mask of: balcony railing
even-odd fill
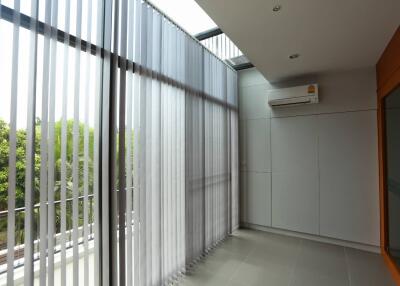
[[[230,178],[230,173],[220,173],[222,174],[217,174],[204,178],[192,178],[189,183],[191,191],[200,191],[204,188],[215,186],[221,184],[225,184]],[[18,269],[24,265],[24,250],[23,237],[19,240],[16,240],[16,245],[14,248],[14,269]],[[88,242],[93,241],[94,237],[93,206],[94,194],[90,194],[87,196],[89,203],[89,207]],[[3,241],[0,245],[0,281],[2,276],[7,272],[7,243]],[[71,222],[71,227],[65,233],[66,249],[67,251],[73,248],[73,238],[72,217],[68,218]],[[39,232],[35,232],[34,249],[34,263],[40,260],[39,246],[40,242]],[[61,251],[61,232],[57,232],[54,237],[55,241],[54,254],[59,254]],[[83,223],[78,228],[78,244],[83,246],[84,240],[84,228]],[[35,219],[35,224],[39,226],[39,217],[40,203],[34,205],[34,211],[37,215]],[[7,221],[8,210],[0,211],[0,221],[3,220]],[[25,207],[15,208],[15,215],[22,214],[25,212]],[[59,205],[62,203],[61,199],[53,202],[55,206]],[[66,204],[73,202],[73,198],[68,198],[65,200]],[[82,203],[86,196],[79,196],[78,201]],[[83,207],[79,211],[83,214]],[[134,224],[133,219],[130,225]],[[131,214],[135,214],[133,210]],[[130,189],[133,191],[133,187]],[[22,234],[24,231],[22,228]],[[4,231],[6,234],[6,229]]]
[[[14,267],[17,268],[24,265],[24,247],[23,240],[24,230],[23,228],[19,230],[21,234],[17,240],[16,238],[16,245],[14,248],[14,254],[15,260]],[[0,275],[7,271],[7,241],[0,241]],[[88,241],[94,239],[93,230],[93,203],[94,195],[90,194],[87,196],[89,207]],[[73,247],[72,240],[73,230],[71,226],[71,229],[66,230],[65,234],[66,240],[66,248],[68,249]],[[40,241],[39,238],[39,232],[36,232],[35,236],[34,245],[35,252],[34,257],[34,261],[39,260],[40,256],[38,250]],[[54,252],[57,253],[61,251],[61,232],[55,233],[55,247]],[[84,237],[83,224],[78,229],[79,244],[83,244]],[[7,221],[8,210],[0,211],[0,222],[3,220]],[[15,208],[15,216],[23,215],[25,212],[25,207]],[[34,213],[39,214],[40,205],[39,203],[34,205]],[[67,205],[73,201],[73,198],[69,198],[65,200]],[[39,215],[37,215],[34,224],[39,225]],[[58,200],[53,203],[56,206],[61,204],[62,200]],[[83,202],[85,196],[78,197],[78,201]],[[6,229],[1,231],[6,235]],[[72,226],[72,218],[66,218],[70,220]]]

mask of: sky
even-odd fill
[[[151,0],[152,3],[171,18],[186,31],[194,35],[217,26],[194,0]],[[13,24],[0,19],[0,35],[1,39],[0,48],[0,118],[8,122],[10,118],[12,65],[13,47]],[[17,118],[17,129],[26,128],[27,120],[27,102],[29,69],[30,32],[26,29],[20,28],[19,33],[18,67]],[[80,120],[83,121],[86,112],[90,112],[89,123],[92,127],[94,123],[94,114],[95,74],[96,59],[93,55],[87,58],[85,53],[81,53],[80,69],[81,73],[80,90],[82,94],[89,89],[89,107],[85,109],[85,99],[80,99]],[[62,107],[64,52],[64,45],[58,41],[57,45],[56,78],[56,117],[56,121],[61,119]],[[41,105],[42,85],[44,55],[50,57],[50,51],[44,51],[44,36],[38,35],[37,87],[36,116],[41,118]],[[73,83],[75,76],[74,65],[75,49],[69,47],[69,63],[68,82]],[[71,84],[68,93],[68,101],[67,118],[73,118],[73,99],[74,95],[73,84]],[[64,11],[65,0],[58,0],[59,7],[58,28],[64,30]],[[21,3],[21,12],[30,15],[30,1],[24,0]],[[44,0],[40,0],[39,11],[39,19],[44,22]],[[71,0],[71,19],[76,19],[76,5],[77,1]],[[85,17],[84,15],[82,26],[82,38],[87,39],[88,31],[86,31]],[[92,22],[96,23],[97,6],[93,4],[92,11]],[[13,8],[14,0],[1,0],[2,4]],[[82,13],[87,16],[88,6],[88,1],[83,1]],[[96,25],[92,25],[91,33],[93,42],[95,43]],[[76,31],[76,22],[71,20],[71,26],[70,31]],[[89,74],[86,69],[90,66],[91,70]],[[98,1],[93,0],[94,4]]]

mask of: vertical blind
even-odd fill
[[[238,146],[237,73],[150,4],[140,0],[50,0],[12,1],[0,0],[0,33],[2,44],[0,48],[0,85],[2,89],[2,103],[0,112],[0,285],[163,285],[174,281],[238,227]]]

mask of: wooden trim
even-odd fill
[[[381,86],[378,89],[378,99],[383,99],[388,95],[389,95],[391,91],[392,91],[400,85],[400,65],[399,68],[396,70],[394,72],[390,78]]]
[[[387,204],[386,181],[386,169],[385,158],[386,154],[385,141],[385,114],[384,109],[383,98],[378,98],[378,141],[379,163],[379,189],[380,211],[380,238],[381,252],[383,253],[386,249],[388,241],[387,214]]]
[[[377,76],[377,82],[378,118],[378,141],[379,163],[379,187],[380,209],[380,234],[381,252],[385,262],[389,269],[397,285],[400,285],[400,269],[392,258],[388,252],[388,214],[387,199],[386,176],[386,151],[385,120],[384,99],[396,88],[400,85],[400,25],[382,55],[376,66]]]
[[[393,75],[400,67],[400,25],[394,34],[394,35],[388,44],[380,58],[376,66],[377,70],[377,79],[378,89],[381,89],[390,80]]]
[[[391,272],[393,278],[397,285],[400,285],[400,270],[397,265],[387,252],[386,249],[382,254],[383,257],[385,262],[388,267],[390,272]]]

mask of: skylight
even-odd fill
[[[196,0],[151,0],[150,2],[154,4],[158,8],[174,21],[189,33],[192,35],[196,35],[196,34],[218,27],[213,21],[195,1]]]
[[[247,68],[252,66],[249,61],[238,48],[217,26],[202,8],[197,4],[195,0],[150,0],[150,2],[184,29],[193,36],[200,40],[202,44],[206,47],[221,59],[226,61],[230,65],[236,69]]]

